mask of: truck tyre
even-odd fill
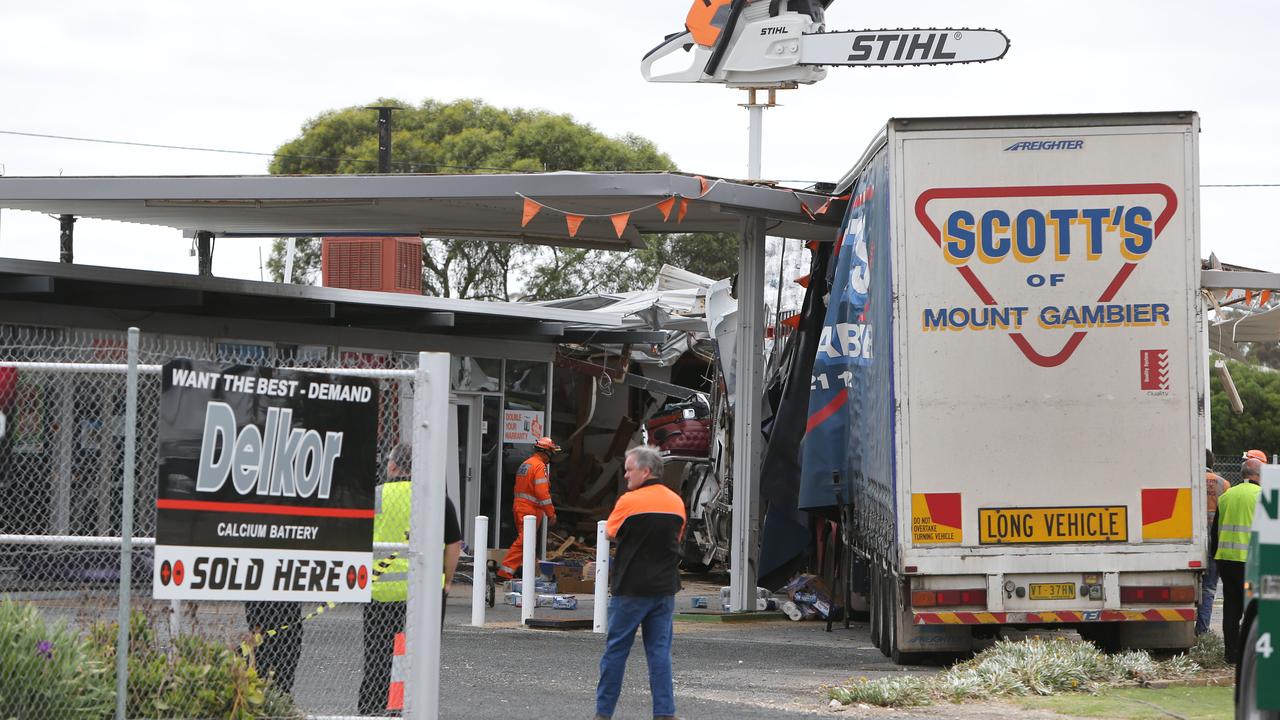
[[[1104,623],[1098,622],[1081,626],[1078,631],[1084,641],[1091,642],[1104,652],[1110,654],[1119,652],[1122,648],[1120,630],[1117,623]]]
[[[1251,623],[1247,638],[1241,650],[1241,660],[1238,667],[1236,709],[1235,716],[1236,720],[1280,720],[1280,712],[1257,708],[1257,693],[1258,687],[1256,647],[1259,633],[1259,622]]]
[[[870,640],[873,646],[881,648],[882,623],[880,614],[882,602],[878,595],[880,583],[879,576],[879,570],[873,566],[870,575],[870,589],[869,593],[870,609],[868,620],[869,622]]]

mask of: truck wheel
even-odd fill
[[[881,637],[882,631],[879,612],[881,604],[878,594],[880,584],[878,570],[873,568],[870,574],[870,588],[868,597],[870,606],[870,610],[868,619],[870,634],[870,640],[873,646],[879,648],[881,644]]]
[[[1120,629],[1116,623],[1091,623],[1080,627],[1078,631],[1083,640],[1093,643],[1102,651],[1109,654],[1118,653],[1122,647],[1120,636]]]
[[[1255,620],[1251,625],[1244,645],[1241,649],[1242,657],[1238,669],[1236,707],[1235,720],[1277,720],[1280,716],[1280,712],[1257,708],[1258,685],[1256,648],[1259,632],[1259,623]]]

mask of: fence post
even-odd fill
[[[116,720],[125,720],[126,714],[132,563],[132,543],[134,504],[133,500],[136,444],[139,329],[131,326],[128,330],[127,359],[125,436],[121,513],[121,543],[116,660]]]
[[[409,588],[406,625],[407,648],[410,670],[407,680],[406,717],[433,720],[438,717],[439,699],[440,614],[443,610],[441,580],[443,569],[445,487],[448,435],[449,354],[421,352],[418,356],[413,402],[413,450],[409,550]]]
[[[479,515],[475,518],[474,533],[475,546],[473,548],[473,570],[472,577],[473,587],[471,625],[478,627],[483,627],[485,620],[485,610],[488,579],[488,517],[483,515]]]

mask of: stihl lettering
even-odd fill
[[[880,34],[858,34],[853,39],[848,62],[861,62],[871,60],[874,52],[875,61],[885,61],[892,51],[892,61],[927,61],[950,60],[955,58],[955,53],[945,51],[945,46],[949,33],[943,32],[928,33]]]
[[[761,36],[787,34],[787,27],[766,27],[761,29],[760,34]]]
[[[321,499],[329,499],[335,461],[341,456],[343,432],[327,432],[322,442],[319,431],[291,427],[292,409],[268,408],[265,434],[251,422],[238,430],[231,405],[210,401],[207,405],[196,484],[197,492],[219,492],[230,475],[236,493],[307,498],[314,494]]]
[[[242,564],[239,558],[213,557],[198,556],[192,566],[192,582],[190,586],[192,590],[208,589],[213,590],[256,590],[260,588],[264,572],[264,562],[260,559],[251,559]],[[173,581],[181,583],[176,572]]]

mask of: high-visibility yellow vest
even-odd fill
[[[407,481],[392,481],[378,486],[375,490],[374,542],[403,543],[407,541],[410,526],[411,484]],[[375,567],[383,570],[374,579],[371,590],[373,600],[380,602],[403,602],[407,601],[408,560],[402,554],[394,559],[375,562]]]
[[[407,481],[393,481],[377,486],[375,492],[374,542],[405,543],[408,538],[411,501],[411,483]],[[375,576],[371,588],[372,600],[379,602],[406,602],[407,598],[409,564],[402,550],[394,559],[377,561],[374,566],[382,571]],[[445,574],[442,572],[442,588],[445,584]]]
[[[1256,506],[1261,492],[1260,486],[1249,481],[1243,481],[1222,495],[1218,500],[1217,520],[1219,527],[1218,548],[1214,559],[1243,562],[1247,560],[1251,529]]]

